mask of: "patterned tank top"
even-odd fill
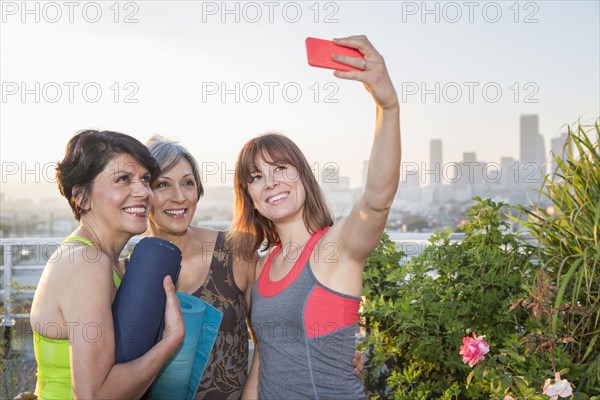
[[[225,399],[230,400],[239,399],[247,376],[249,344],[249,335],[246,320],[247,316],[245,294],[236,285],[233,272],[233,262],[235,255],[231,250],[225,248],[225,232],[219,232],[216,240],[213,254],[206,281],[193,295],[212,305],[224,313],[222,322],[208,364],[201,381],[200,387],[195,399],[200,400]]]

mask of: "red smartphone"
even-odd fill
[[[326,68],[344,71],[350,71],[355,70],[362,71],[361,69],[336,62],[331,57],[332,54],[339,54],[364,59],[364,57],[358,50],[351,48],[338,45],[331,41],[309,37],[305,41],[309,66],[310,65],[316,67]]]

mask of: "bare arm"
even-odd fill
[[[249,374],[243,389],[242,396],[241,395],[242,400],[254,400],[258,399],[258,387],[260,371],[260,358],[259,345],[258,341],[254,341],[254,352],[251,366]]]
[[[254,343],[254,352],[250,370],[245,384],[242,393],[241,399],[246,400],[253,400],[258,399],[258,391],[260,372],[260,359],[259,342],[251,326],[252,316],[250,312],[248,319],[248,326],[250,330],[250,334]],[[252,281],[252,287],[259,276],[268,256],[263,256],[254,263],[252,270],[253,274]],[[251,301],[251,296],[246,299]],[[248,291],[245,295],[249,296]]]
[[[363,194],[353,208],[348,217],[336,223],[334,235],[346,257],[351,260],[361,264],[377,245],[385,226],[391,205],[398,187],[401,155],[400,128],[399,114],[400,108],[396,93],[382,57],[364,36],[355,36],[335,41],[341,45],[356,48],[365,55],[366,67],[365,71],[336,71],[335,75],[340,78],[360,81],[372,95],[376,106],[376,120],[374,136],[368,167],[368,174]],[[362,68],[363,64],[361,59],[343,56],[335,57],[336,61]]]
[[[248,308],[248,316],[247,320],[251,338],[254,345],[254,351],[252,355],[252,362],[250,365],[250,371],[242,392],[242,400],[253,400],[258,399],[258,383],[260,367],[260,356],[258,348],[258,340],[252,328],[252,316],[251,312],[252,308],[252,289],[264,264],[264,256],[262,259],[251,262],[249,262],[248,271],[248,286],[246,290],[246,304]]]
[[[244,267],[247,273],[247,286],[245,292],[245,298],[248,316],[250,313],[252,301],[252,291],[254,284],[256,280],[256,269],[257,259],[252,261],[243,261],[245,265]]]
[[[138,398],[144,393],[158,373],[161,367],[179,347],[183,339],[183,321],[173,285],[169,277],[163,283],[167,297],[165,316],[165,327],[162,340],[143,356],[131,362],[115,365],[114,353],[115,349],[113,325],[111,309],[113,284],[108,259],[104,257],[94,263],[78,260],[84,265],[79,265],[70,276],[69,292],[65,294],[60,306],[65,321],[70,327],[69,332],[72,382],[75,399],[82,398]]]

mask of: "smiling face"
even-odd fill
[[[241,246],[240,253],[247,259],[252,259],[256,250],[263,246],[268,248],[281,242],[276,223],[292,221],[297,222],[298,217],[310,233],[323,227],[332,225],[333,221],[322,192],[307,160],[296,144],[288,138],[278,133],[266,133],[250,140],[244,145],[237,158],[234,179],[235,205],[231,230],[235,241],[250,242],[248,246]]]
[[[190,164],[184,157],[171,168],[167,171],[162,173],[153,185],[154,196],[150,214],[150,221],[160,231],[175,235],[184,234],[187,230],[192,221],[198,200],[197,184]]]
[[[83,207],[88,210],[82,218],[88,221],[94,221],[95,226],[107,227],[116,238],[120,234],[126,234],[131,236],[143,233],[147,227],[147,211],[152,194],[150,187],[151,173],[128,154],[119,154],[108,162],[106,166],[94,181],[90,197]]]
[[[286,221],[292,218],[297,218],[302,219],[302,213],[306,196],[306,192],[296,167],[282,163],[273,163],[265,161],[263,158],[258,158],[254,164],[252,169],[250,181],[248,185],[248,192],[253,202],[254,206],[261,215],[276,223]]]

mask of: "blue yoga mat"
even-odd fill
[[[223,313],[207,303],[191,295],[178,292],[177,295],[181,303],[186,335],[181,348],[162,369],[144,398],[152,400],[172,399],[177,400],[193,400],[198,388],[217,336]]]
[[[141,356],[149,350],[159,341],[163,326],[166,301],[166,297],[163,286],[164,277],[169,274],[175,284],[179,273],[182,256],[179,248],[171,243],[162,239],[150,237],[145,237],[137,244],[132,253],[125,273],[112,305],[112,311],[115,330],[115,355],[116,363],[128,362]]]

